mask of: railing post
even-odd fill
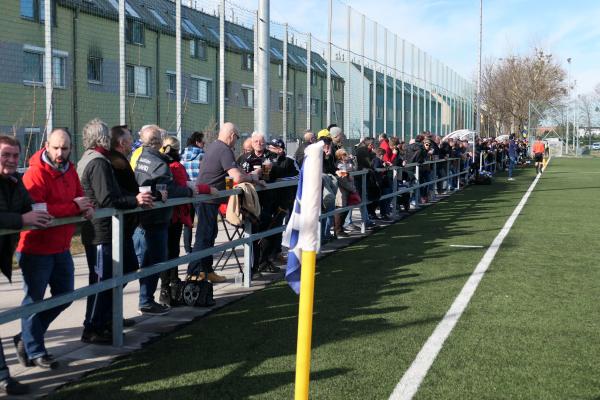
[[[368,201],[366,179],[367,181],[367,174],[363,174],[361,177],[361,185],[362,195],[360,207],[361,213],[361,233],[365,235],[366,229],[366,219],[368,215],[368,211],[366,209],[366,205]]]
[[[398,171],[395,167],[392,171],[392,178],[393,200],[391,204],[392,204],[392,215],[395,215],[397,212],[397,207],[398,209],[397,202],[398,183],[397,178],[398,174],[397,173]],[[394,128],[395,130],[395,125]]]
[[[438,181],[437,168],[438,160],[435,160],[434,164],[433,162],[433,193],[435,196],[439,195],[437,188],[438,188]]]
[[[421,195],[420,184],[420,165],[416,165],[415,170],[415,177],[417,184],[415,195],[416,199],[416,203],[415,201],[416,207],[414,208],[419,208],[420,204]]]
[[[451,181],[450,174],[451,176],[450,169],[450,161],[447,157],[446,162],[446,192],[448,192],[448,191],[451,186]]]
[[[463,171],[461,166],[462,166],[461,160],[460,157],[457,161],[457,166],[456,170],[457,176],[457,185],[456,189],[457,191],[460,190],[460,184]]]
[[[123,214],[119,211],[112,219],[112,274],[113,278],[117,278],[123,276],[123,231],[124,227]],[[123,345],[123,286],[120,285],[112,289],[112,340],[113,346],[120,347]]]
[[[243,286],[247,288],[251,287],[251,281],[253,257],[253,241],[248,241],[243,245],[244,253],[244,275]],[[243,237],[247,239],[252,235],[252,224],[247,218],[244,222],[244,232]]]

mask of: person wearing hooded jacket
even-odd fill
[[[85,194],[100,208],[131,209],[138,207],[151,207],[153,203],[151,193],[140,193],[132,194],[122,192],[116,179],[110,160],[110,146],[111,140],[108,126],[102,121],[94,118],[83,127],[83,142],[85,150],[76,168]],[[111,217],[106,217],[87,222],[82,225],[81,234],[89,270],[89,283],[91,284],[112,278],[112,226]],[[112,320],[112,294],[110,290],[92,295],[87,298],[86,312],[81,340],[86,343],[103,344],[112,344],[111,324]],[[127,273],[139,269],[131,235],[123,235],[123,272]]]
[[[74,165],[69,159],[71,148],[70,134],[64,128],[57,128],[48,135],[45,147],[34,154],[29,161],[29,168],[22,178],[32,200],[36,203],[46,203],[47,213],[56,218],[70,217],[81,215],[88,219],[92,219],[94,212],[93,203],[85,197]],[[28,305],[42,300],[49,285],[53,297],[70,292],[74,290],[74,265],[70,250],[71,240],[76,228],[73,223],[41,230],[22,231],[17,249],[17,260],[23,274],[25,296],[21,305]],[[59,363],[47,352],[44,342],[44,336],[50,324],[71,303],[67,303],[21,319],[22,333],[17,334],[13,339],[17,350],[17,357],[23,366],[37,366],[44,369],[56,369]]]
[[[296,187],[285,187],[264,192],[266,196],[264,203],[261,203],[260,231],[267,230],[281,225],[293,204]],[[282,139],[274,138],[268,144],[268,157],[272,164],[272,166],[269,178],[269,182],[274,182],[289,179],[298,176],[299,172],[298,166],[295,160],[287,156],[285,150],[285,144]],[[261,239],[260,242],[259,272],[279,272],[280,269],[274,265],[272,261],[281,250],[280,247],[282,234],[280,233],[275,235]]]
[[[160,128],[155,125],[148,125],[141,130],[140,135],[144,141],[141,153],[134,170],[137,183],[140,187],[149,186],[155,199],[166,201],[168,197],[193,197],[193,190],[187,187],[181,187],[175,184],[169,165],[169,159],[159,151],[162,145]],[[172,207],[146,211],[141,213],[138,226],[134,234],[134,244],[140,267],[144,268],[168,260],[168,254],[165,244],[168,240],[168,229],[173,213]],[[153,298],[158,284],[159,274],[154,274],[140,279],[139,313],[145,315],[164,315],[170,311],[169,306],[157,303]],[[166,185],[166,190],[157,190],[158,183]]]

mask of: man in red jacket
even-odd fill
[[[70,217],[80,215],[89,219],[93,217],[94,210],[92,202],[83,196],[83,191],[74,166],[69,160],[71,145],[70,134],[64,129],[55,129],[48,136],[45,148],[35,153],[28,162],[30,166],[23,178],[23,182],[33,202],[47,209],[48,214],[56,218]],[[23,305],[41,301],[48,285],[50,285],[52,296],[57,296],[74,290],[74,267],[70,249],[72,237],[75,231],[75,225],[69,224],[47,229],[22,232],[17,249],[17,259],[23,274],[25,296],[22,302]],[[50,324],[69,304],[63,305],[21,319],[22,332],[14,337],[19,361],[25,366],[36,366],[46,369],[56,369],[59,363],[48,354],[44,344],[44,336]]]

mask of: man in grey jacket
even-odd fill
[[[140,187],[150,187],[153,197],[158,200],[166,201],[168,197],[193,197],[193,192],[191,188],[178,186],[174,183],[172,174],[169,167],[167,158],[159,150],[162,144],[161,135],[161,129],[155,125],[148,125],[143,127],[140,133],[143,143],[143,150],[138,160],[134,171],[136,180]],[[138,260],[141,268],[151,266],[157,263],[166,261],[168,257],[167,251],[168,227],[172,217],[172,208],[163,208],[144,212],[140,215],[140,224],[134,234],[134,244]],[[170,311],[169,306],[157,303],[154,299],[154,293],[158,285],[159,273],[140,279],[139,313],[146,315],[164,315]],[[158,190],[157,185],[165,185],[166,189]]]
[[[98,208],[134,209],[138,206],[145,207],[151,207],[153,203],[151,193],[139,193],[135,195],[127,195],[122,192],[117,181],[109,159],[110,141],[109,130],[106,124],[97,118],[86,124],[83,130],[83,144],[86,149],[77,165],[77,170],[85,195],[95,203]],[[89,272],[89,284],[95,283],[112,278],[112,227],[111,218],[107,217],[85,222],[82,227],[82,239],[85,249]],[[112,320],[112,293],[108,290],[88,297],[84,325],[84,329],[81,340],[86,343],[103,344],[112,344],[112,333],[110,327]],[[138,263],[133,246],[132,237],[123,237],[124,274],[138,269]],[[132,320],[126,320],[126,325],[131,325]]]

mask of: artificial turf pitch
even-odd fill
[[[416,399],[600,399],[600,306],[600,271],[598,264],[600,206],[600,160],[553,159],[495,258],[461,319],[448,339],[416,395]],[[318,262],[317,268],[310,398],[321,399],[387,399],[426,341],[533,180],[534,169],[518,170],[515,182],[508,182],[501,174],[492,186],[473,186]],[[187,326],[55,393],[51,398],[120,399],[286,399],[293,398],[298,298],[282,281]],[[456,248],[449,245],[481,245],[485,248]]]

